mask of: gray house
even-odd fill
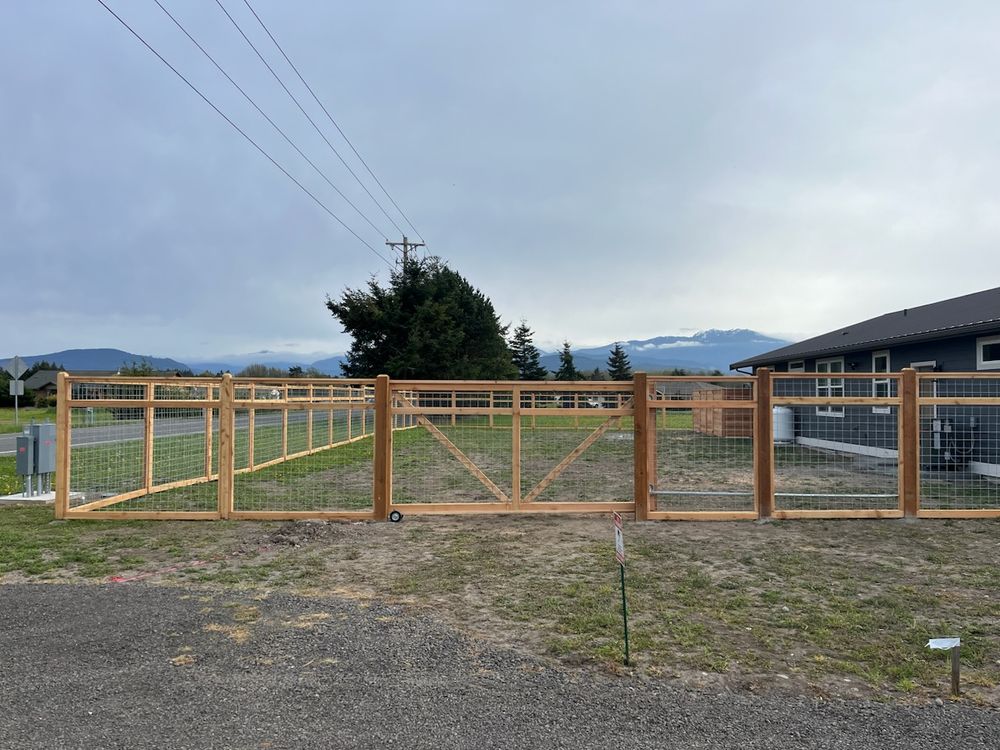
[[[1000,287],[927,305],[890,313],[731,364],[733,371],[766,367],[776,372],[807,372],[830,373],[834,377],[811,381],[775,381],[776,395],[826,396],[889,396],[894,384],[890,380],[835,378],[836,372],[897,372],[907,367],[926,372],[955,372],[996,371],[996,379],[935,379],[924,383],[922,395],[938,397],[959,396],[1000,396]],[[1000,415],[997,407],[935,406],[921,409],[922,459],[923,469],[968,471],[982,475],[1000,477]],[[797,443],[870,456],[895,457],[897,444],[895,408],[888,407],[832,407],[795,408],[793,437]]]

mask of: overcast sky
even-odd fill
[[[544,347],[566,339],[579,346],[705,329],[744,327],[797,339],[871,316],[1000,285],[1000,4],[993,2],[510,2],[324,2],[250,1],[431,248],[491,297],[505,322],[526,318]],[[267,349],[340,353],[350,342],[325,307],[325,297],[388,275],[388,266],[332,220],[109,15],[96,0],[4,0],[0,37],[0,248],[5,294],[0,355],[105,346],[188,359]],[[380,253],[398,232],[344,169],[212,1],[161,1],[384,233],[375,232],[263,121],[151,0],[105,1]],[[222,1],[275,66],[281,60],[241,0]],[[276,68],[345,157],[354,158],[284,63]]]

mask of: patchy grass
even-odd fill
[[[0,495],[14,494],[23,488],[23,481],[16,475],[15,470],[16,465],[14,456],[0,456]]]
[[[778,684],[808,693],[912,701],[948,694],[948,657],[923,647],[929,636],[961,635],[965,700],[1000,707],[1000,573],[996,567],[1000,521],[972,520],[945,522],[827,521],[756,524],[627,524],[626,534],[634,671],[652,677],[675,677],[687,682],[763,689]],[[141,577],[150,582],[233,587],[262,593],[276,588],[307,594],[387,599],[436,616],[474,635],[560,660],[619,671],[622,654],[619,597],[609,518],[561,516],[408,518],[401,524],[110,522],[52,523],[48,508],[0,508],[0,573],[6,580]],[[248,603],[219,622],[229,628],[252,627],[257,611]]]

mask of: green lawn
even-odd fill
[[[21,432],[25,426],[29,425],[33,421],[37,423],[48,421],[55,422],[56,411],[54,407],[45,408],[25,407],[21,406],[18,411],[19,422],[15,423],[15,411],[13,407],[0,407],[0,434]]]

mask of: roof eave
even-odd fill
[[[786,360],[811,358],[829,354],[845,353],[860,349],[869,349],[886,345],[896,345],[929,341],[960,335],[979,333],[1000,328],[1000,318],[971,324],[918,333],[860,342],[837,347],[832,347],[785,354],[775,357],[774,354],[782,350],[778,349],[753,358],[730,364],[730,369],[735,370],[741,367],[754,367]]]

